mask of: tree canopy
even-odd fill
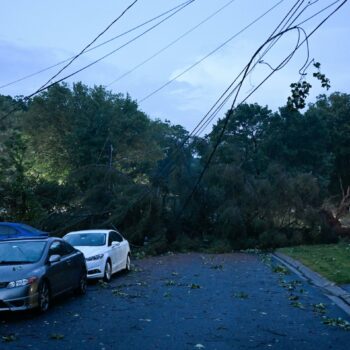
[[[56,85],[25,103],[20,97],[0,96],[0,117],[5,114],[16,104],[16,112],[0,122],[0,220],[25,222],[56,234],[62,234],[70,230],[94,227],[119,227],[134,244],[142,244],[146,237],[159,242],[157,250],[205,244],[219,244],[236,248],[269,247],[300,243],[332,241],[336,238],[330,227],[324,224],[324,217],[320,213],[326,208],[330,213],[350,185],[350,95],[339,93],[321,96],[302,113],[285,105],[275,112],[257,104],[242,104],[233,111],[222,140],[213,159],[200,184],[187,204],[188,197],[221,132],[224,119],[218,120],[208,135],[201,137],[189,137],[189,132],[179,125],[173,125],[168,121],[154,120],[138,109],[137,102],[127,95],[114,94],[99,85],[91,88],[78,82],[71,87],[66,84]]]

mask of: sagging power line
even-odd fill
[[[116,18],[100,33],[89,43],[76,55],[71,59],[70,59],[68,63],[56,73],[44,84],[36,91],[38,91],[42,89],[46,86],[55,78],[66,69],[87,50],[103,35],[118,21],[135,5],[138,0],[134,0],[125,10],[123,10],[121,14]]]
[[[87,69],[108,57],[145,35],[166,21],[171,18],[191,4],[197,0],[189,0],[188,2],[184,3],[184,5],[180,7],[173,12],[169,15],[157,23],[141,33],[129,40],[125,43],[113,50],[96,60],[69,74],[64,77],[57,80],[47,85],[24,97],[22,100],[27,101],[34,96],[65,80]],[[17,106],[13,107],[7,114],[0,118],[0,121],[2,121],[8,117],[17,110]]]
[[[83,55],[107,44],[128,34],[166,15],[172,12],[193,0],[188,0],[146,21],[123,32],[97,45],[85,50],[82,54]],[[66,59],[49,66],[27,75],[12,81],[4,84],[0,86],[0,89],[13,85],[17,83],[35,76],[68,62],[73,59],[76,55],[71,56]]]
[[[308,39],[332,16],[348,1],[345,0],[335,9],[325,18],[308,34],[306,34],[305,30],[298,25],[287,28],[270,38],[261,45],[251,58],[246,67],[242,78],[238,84],[237,90],[229,111],[224,119],[223,126],[214,147],[209,156],[194,186],[179,212],[178,217],[180,217],[197,189],[205,173],[208,169],[217,149],[221,142],[227,127],[229,121],[233,114],[236,102],[243,83],[247,76],[250,67],[255,59],[264,48],[264,47],[277,38],[282,36],[288,32],[298,30],[298,41],[296,46],[292,52],[271,72],[261,81],[259,85],[240,102],[238,106],[242,104],[257,90],[276,72],[284,67],[291,59],[300,47],[306,43],[307,47],[307,57],[309,57]],[[304,33],[305,37],[304,39],[300,41],[300,32]],[[307,60],[303,67],[307,66],[308,60]]]
[[[194,68],[208,58],[217,52],[224,47],[233,40],[243,33],[253,25],[272,11],[285,0],[281,0],[261,15],[255,19],[239,31],[234,34],[214,49],[197,61],[184,70],[168,81],[159,87],[140,99],[138,102],[141,103],[148,99],[182,76]]]
[[[181,40],[207,22],[211,19],[213,18],[225,9],[234,2],[237,0],[230,0],[229,2],[224,5],[200,22],[182,34],[165,46],[132,68],[118,77],[108,84],[106,86],[108,87],[114,84],[132,73],[165,51]]]
[[[184,142],[181,143],[175,152],[181,150],[189,139],[198,132],[198,128],[212,118],[220,111],[228,100],[238,88],[240,85],[233,87],[235,83],[244,72],[246,76],[258,63],[257,61],[253,66],[252,63],[256,57],[253,56],[252,61],[244,67],[244,68],[215,103],[206,115],[202,119],[195,128],[189,135]],[[298,0],[283,19],[278,25],[265,43],[257,52],[259,53],[265,46],[271,42],[276,43],[282,36],[282,30],[287,33],[286,29],[280,30],[279,34],[274,36],[278,29],[287,27],[290,32],[291,24],[295,22],[306,9],[315,3],[308,2],[304,8],[296,15],[295,7],[305,2],[304,1]],[[134,206],[145,198],[151,191],[151,188],[145,191],[125,209],[124,213],[117,218],[112,218],[120,224],[122,223],[127,214]],[[294,27],[296,28],[312,19],[341,0],[338,0],[309,17]],[[293,51],[293,54],[288,56],[279,66],[279,70],[287,62],[291,59],[296,51],[301,45],[305,43],[306,39],[300,43],[298,38],[298,44]],[[240,104],[244,103],[256,90],[260,88],[263,84],[272,74],[270,73],[268,77],[263,80],[245,99],[240,102]],[[170,174],[175,168],[167,169],[172,166],[171,162],[162,167],[158,174],[160,176],[162,172],[168,171]],[[191,198],[201,180],[206,170],[203,170],[203,175],[198,180],[193,190],[186,201],[186,205]],[[348,0],[344,0],[344,2],[322,21],[317,27],[318,28],[343,5]],[[269,50],[264,50],[263,55],[265,55],[274,45],[270,45]],[[214,151],[207,166],[209,166],[211,159],[215,152]],[[311,36],[316,29],[308,35]],[[179,211],[181,216],[183,209]]]

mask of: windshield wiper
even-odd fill
[[[19,264],[28,264],[32,262],[28,261],[23,261],[17,260],[19,261],[0,261],[0,265],[10,265],[14,264],[12,265]]]

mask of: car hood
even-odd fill
[[[37,275],[37,266],[34,264],[18,264],[14,265],[0,265],[0,282],[8,282],[33,276]]]
[[[83,253],[86,259],[87,258],[96,255],[105,253],[106,249],[106,247],[104,246],[75,246],[75,248]]]

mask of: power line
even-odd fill
[[[234,89],[225,99],[221,105],[214,110],[216,106],[232,87],[234,84],[243,73],[246,67],[244,67],[233,82],[229,86],[222,94],[214,105],[210,109],[201,120],[189,135],[188,139],[193,135],[199,135],[212,121],[234,91]],[[304,0],[298,0],[292,8],[288,12],[270,36],[271,38],[275,32],[276,33],[277,29],[282,26],[281,30],[285,29],[288,24],[299,8],[303,4]],[[326,10],[341,0],[337,0],[330,5],[324,8],[302,22],[297,25],[299,26],[305,23]],[[260,55],[259,59],[260,61],[277,42],[281,38],[277,38],[277,39],[270,43],[267,49]],[[315,2],[312,3],[308,2],[306,6],[301,10],[289,25],[293,24],[307,8],[314,4]],[[251,73],[259,62],[258,60],[250,69],[248,73],[249,74]],[[282,23],[286,21],[285,25]],[[296,5],[297,9],[295,10]],[[298,7],[298,3],[300,3]]]
[[[36,91],[38,91],[45,87],[47,85],[62,72],[67,68],[78,58],[90,47],[105,33],[121,18],[123,17],[125,13],[131,9],[136,3],[139,0],[135,0],[116,18],[100,33],[88,44],[76,55],[63,67],[55,74],[44,84]]]
[[[99,62],[113,54],[131,43],[135,41],[149,32],[185,8],[196,0],[191,0],[171,14],[166,17],[151,27],[140,34],[136,36],[117,48],[113,50],[96,60],[87,65],[86,65],[79,69],[62,78],[61,78],[42,88],[37,90],[37,91],[26,97],[29,98],[47,89],[52,86],[77,74],[83,71]]]
[[[207,120],[203,126],[198,130],[197,135],[201,133],[210,123],[214,119],[218,112],[232,95],[235,90],[233,90],[225,99],[221,107],[214,111],[212,116]],[[281,30],[285,29],[290,21],[288,26],[291,26],[309,6],[313,5],[316,1],[312,3],[309,2],[300,12],[293,20],[294,21],[290,22],[291,18],[296,12],[295,10],[292,15],[288,14],[283,21],[290,15],[291,17],[287,21],[282,27]],[[257,64],[261,63],[261,60],[277,42],[280,38],[280,37],[275,40],[271,42],[267,49],[259,56],[259,60],[249,69],[248,75],[252,73]],[[298,27],[307,22],[331,7],[342,0],[336,0],[331,4],[325,7],[321,10],[297,24]],[[230,85],[220,97],[218,101],[220,101],[227,92],[233,85],[243,73],[246,66],[239,74],[237,77]],[[208,113],[204,116],[207,117]],[[281,21],[280,25],[281,27],[282,23]],[[298,5],[298,10],[300,7]],[[294,5],[297,5],[298,1],[297,3]],[[212,108],[211,110],[208,112],[211,112]],[[303,0],[302,3],[305,1]]]
[[[118,221],[122,220],[131,208],[137,203],[142,200],[144,197],[152,191],[150,190],[142,193],[141,196],[131,203],[126,209],[123,214],[118,214],[118,217],[113,217],[107,220],[104,224],[107,224],[111,222],[111,220],[116,220]],[[296,51],[313,33],[320,26],[327,20],[325,18],[319,26],[314,29],[314,31],[307,36],[301,44],[300,41],[300,37],[298,40],[298,44],[290,55],[288,55],[286,59],[281,62],[277,68],[277,69],[281,69],[284,65],[284,64],[290,60]],[[267,42],[258,49],[256,55],[264,48],[264,46],[277,37],[284,35],[287,31],[296,30],[299,32],[302,30],[296,26],[288,28],[274,37],[270,37]],[[245,72],[243,77],[240,83],[233,91],[237,90],[238,86],[240,88],[250,69],[253,61],[256,56],[255,54],[245,68]],[[240,102],[240,104],[245,102],[247,98],[251,96],[275,71],[273,71],[247,96],[244,100]],[[328,18],[342,6],[347,0],[345,0],[335,11],[326,18]],[[239,93],[239,89],[234,100],[231,111],[236,100]],[[226,99],[231,96],[233,92],[232,91]],[[223,134],[226,129],[223,129]],[[226,93],[229,89],[224,92]],[[230,114],[227,119],[228,121]],[[231,84],[229,88],[233,85]],[[188,200],[191,198],[189,196]],[[214,106],[217,104],[216,102]],[[214,150],[213,156],[215,152]]]
[[[232,87],[245,70],[248,69],[248,72],[246,72],[246,75],[250,74],[259,62],[258,60],[249,70],[247,64],[234,80],[228,87],[198,124],[191,134],[195,132],[195,130],[197,135],[201,133],[212,121],[228,100],[233,94],[240,86],[238,85],[233,89],[215,109],[214,108],[227,93]],[[288,23],[293,17],[296,13],[304,1],[304,0],[297,6],[301,0],[298,0],[292,8],[283,19],[270,36],[269,38],[270,40],[275,32],[282,26],[281,32],[286,27]],[[310,6],[319,0],[312,3],[308,2],[308,3],[299,13],[293,20],[289,26],[291,26],[300,15]],[[268,47],[260,56],[261,59],[276,43],[280,37],[273,40],[273,38],[271,43]],[[311,16],[302,23],[304,23],[315,16]],[[319,10],[318,14],[324,11],[324,9],[320,11]],[[211,113],[212,112],[211,116],[207,116]],[[285,24],[282,23],[286,20]],[[294,8],[298,6],[295,10]],[[196,132],[197,127],[198,129]]]
[[[199,60],[194,63],[186,69],[156,89],[139,100],[139,103],[141,103],[148,99],[176,80],[208,58],[225,46],[230,42],[249,28],[273,10],[285,0],[280,0],[278,3],[273,6],[268,10],[250,23],[238,32],[233,35],[210,52]]]
[[[234,2],[237,0],[231,0],[223,6],[207,17],[196,25],[191,28],[162,48],[158,51],[141,62],[128,71],[118,77],[106,86],[108,87],[119,81],[125,77],[132,73],[142,66],[150,61],[182,39],[191,33],[205,23],[214,17]]]
[[[200,135],[205,128],[210,124],[229,99],[238,88],[238,84],[225,98],[225,96],[232,87],[243,73],[247,67],[246,65],[235,79],[221,95],[215,103],[205,115],[185,140],[180,146],[181,149],[189,139],[194,136]],[[293,7],[284,18],[278,26],[277,29],[282,26],[281,31],[285,28],[297,11],[292,12],[294,8],[301,1],[298,0]],[[338,0],[330,5],[324,8],[297,25],[299,26],[314,18],[316,14],[317,15],[323,12],[331,6],[340,1]],[[265,56],[268,52],[277,42],[281,38],[279,37],[271,42],[267,49],[260,55],[260,59]],[[301,10],[289,25],[290,26],[294,23],[307,8],[316,2],[310,3],[309,1],[306,6]],[[258,61],[248,70],[247,76],[252,72],[260,61]],[[167,166],[171,166],[170,173],[174,168],[174,164],[167,164]],[[270,39],[276,32],[276,28],[270,36]],[[298,10],[304,1],[302,0],[297,9]],[[224,99],[219,105],[219,103],[224,97]],[[286,20],[285,24],[282,23]]]
[[[150,191],[149,191],[143,195],[142,198],[140,198],[136,201],[133,203],[133,205],[127,208],[127,211],[131,209],[130,208],[136,204],[136,202],[137,202],[143,198],[144,198],[146,194],[150,193]],[[245,76],[242,81],[242,84],[245,77],[246,77],[247,73],[249,70],[252,61],[251,61],[246,71]],[[249,96],[259,88],[262,84],[260,84]],[[123,215],[119,215],[120,218]],[[299,44],[298,49],[300,46]],[[242,103],[245,101],[240,102]],[[273,39],[272,37],[271,41]],[[344,2],[345,3],[347,0]],[[281,33],[280,35],[282,35]],[[240,84],[239,86],[241,86]]]
[[[200,135],[203,130],[210,124],[232,95],[238,87],[237,85],[225,98],[225,96],[232,87],[243,73],[247,66],[246,65],[233,81],[226,89],[221,95],[210,109],[204,116],[197,125],[188,136],[184,142],[179,147],[183,147],[186,142],[194,135],[195,136]],[[286,27],[285,26],[289,21],[288,17],[292,18],[296,12],[300,7],[304,1],[304,0],[298,0],[295,4],[289,11],[272,33],[270,35],[270,39],[280,26]],[[275,45],[278,39],[273,41],[269,47],[260,57],[260,59]],[[251,73],[259,62],[256,62],[250,69],[248,73],[249,74]],[[297,17],[297,19],[300,15],[310,4],[308,4],[299,14]],[[301,2],[297,8],[297,10],[293,9]],[[284,26],[283,23],[286,19],[287,21]],[[219,103],[224,97],[224,99],[219,105]],[[174,165],[171,166],[174,167]]]
[[[243,68],[243,69],[238,75],[236,78],[222,94],[217,101],[210,109],[201,120],[189,135],[188,139],[194,135],[199,135],[212,121],[227,101],[230,96],[226,97],[222,103],[215,109],[216,106],[232,87],[237,80],[241,74],[243,74],[245,68]],[[270,36],[271,37],[278,29],[288,17],[289,16],[293,16],[295,12],[291,15],[291,13],[294,9],[297,4],[301,1],[301,5],[304,1],[305,0],[298,0],[293,7],[289,10],[287,14],[273,32]],[[256,65],[256,63],[251,69],[249,73],[253,70]],[[267,51],[262,54],[264,55],[268,52]],[[211,113],[214,109],[214,111],[211,115]],[[273,45],[275,44],[274,42]],[[233,93],[232,91],[231,94]]]
[[[88,64],[64,77],[57,80],[37,90],[29,95],[25,96],[24,99],[26,101],[32,97],[43,91],[48,89],[53,86],[71,77],[92,66],[106,58],[116,52],[133,42],[160,25],[167,20],[172,17],[179,12],[184,9],[196,0],[189,0],[189,1],[172,13],[157,23],[140,34],[136,36],[117,48],[96,60]],[[0,118],[1,122],[18,109],[17,107],[12,108],[7,114]]]
[[[248,75],[249,69],[253,61],[264,47],[266,45],[271,41],[279,37],[292,30],[299,29],[296,27],[291,27],[279,33],[266,41],[255,53],[246,67],[245,72],[241,80],[238,85],[235,97],[229,110],[226,117],[225,117],[223,126],[221,131],[212,151],[209,156],[190,194],[187,198],[181,210],[179,215],[181,215],[188,204],[190,200],[194,194],[205,173],[209,167],[213,157],[215,154],[217,149],[220,144],[225,132],[228,125],[229,120],[233,113],[233,109],[241,88],[245,79]],[[286,59],[277,67],[274,71],[267,76],[269,77],[275,72],[280,69],[281,69],[281,65],[285,63]],[[288,56],[289,59],[293,56],[298,47],[300,38],[298,38],[298,43],[292,54]],[[261,83],[247,96],[250,96],[263,84]],[[244,102],[248,97],[242,101],[236,108]],[[263,82],[264,82],[268,79],[264,79]]]
[[[142,192],[140,196],[128,205],[128,206],[124,212],[124,214],[119,216],[118,218],[111,218],[104,223],[104,224],[108,224],[111,220],[118,220],[118,223],[122,218],[124,219],[130,209],[134,207],[137,203],[144,199],[146,195],[148,195],[152,190],[153,189],[149,189],[147,190]],[[209,111],[202,119],[197,126],[185,139],[180,145],[175,152],[177,152],[184,147],[184,146],[194,133],[197,128],[210,113],[215,107],[220,100],[230,89],[234,83],[234,81],[225,91],[218,100]],[[174,169],[171,163],[167,163],[158,173],[158,177],[163,172],[168,171],[171,173]],[[271,10],[282,2],[281,0],[279,3],[278,3],[273,7],[269,10],[267,12],[271,11]],[[223,107],[223,103],[220,109],[216,110],[216,114]],[[235,81],[239,78],[240,74],[235,80]],[[170,169],[166,169],[170,166],[171,167]],[[174,154],[173,154],[169,156],[174,156]],[[242,73],[245,70],[243,69]],[[299,3],[300,0],[298,0]]]
[[[229,38],[213,50],[174,77],[156,89],[139,100],[138,102],[141,103],[148,99],[166,87],[191,70],[225,46],[236,37],[246,30],[279,5],[279,4],[285,0],[282,0],[275,5],[262,15],[249,24],[240,31]],[[341,0],[336,0],[331,4],[319,11],[309,18],[300,23],[303,24],[326,10]],[[295,10],[294,11],[293,16],[305,0],[298,0],[291,10],[287,15],[289,16],[291,11]],[[297,18],[309,7],[319,1],[319,0],[312,1],[314,2],[309,1],[303,10],[299,14]],[[140,66],[138,65],[124,75],[127,75]],[[116,81],[117,81],[124,77],[122,74]],[[294,10],[295,6],[301,1],[298,7]],[[281,24],[273,31],[276,32]],[[283,21],[288,17],[286,17],[281,21]],[[270,43],[270,45],[274,45],[274,43]],[[115,82],[114,80],[112,83],[108,85],[108,86]],[[280,38],[276,38],[277,41]]]
[[[160,18],[164,16],[191,1],[188,0],[148,20],[117,35],[101,43],[86,50],[83,54],[85,54],[92,51],[113,41],[134,31]],[[60,65],[65,63],[73,59],[76,55],[70,57],[57,63],[25,76],[0,86],[0,90],[1,89],[32,77],[49,70]]]
[[[281,26],[281,30],[285,29],[291,19],[299,9],[304,2],[304,0],[298,0],[292,7],[284,17],[278,25],[270,35],[270,39],[277,31]],[[215,110],[212,114],[199,129],[196,134],[199,134],[211,123],[218,113],[223,107],[234,92],[238,87],[237,85],[236,88],[231,91]],[[262,59],[272,48],[277,42],[280,38],[280,37],[275,40],[271,42],[267,49],[260,55],[259,60],[252,66],[247,74],[248,76],[252,73],[256,66]],[[220,97],[217,102],[218,103],[226,94],[232,87],[243,73],[247,66],[245,66],[225,91]],[[309,4],[296,16],[299,17],[302,13],[310,4]],[[210,113],[212,109],[208,112]],[[216,106],[214,105],[212,108]]]
[[[190,194],[187,198],[179,213],[178,218],[182,214],[187,205],[194,194],[199,184],[208,168],[215,153],[223,137],[227,127],[229,121],[233,113],[233,109],[239,94],[240,90],[249,70],[250,66],[261,50],[270,42],[292,30],[298,30],[299,35],[298,42],[295,48],[267,77],[247,96],[240,102],[238,106],[245,102],[255,91],[259,88],[277,71],[284,67],[294,55],[297,50],[306,42],[307,46],[309,38],[335,13],[348,1],[345,0],[325,18],[308,34],[300,27],[296,26],[290,27],[270,38],[255,52],[248,64],[245,71],[243,77],[238,85],[238,88],[230,109],[227,115],[224,120],[224,124],[217,140],[212,151],[209,156],[205,165],[192,190]],[[305,34],[305,38],[300,43],[300,30]]]
[[[282,61],[276,69],[281,69],[293,56],[297,49],[306,42],[311,35],[333,14],[342,6],[348,1],[344,0],[342,4],[335,10],[314,29],[311,33],[307,35],[305,39],[300,43],[300,38],[298,39],[298,43],[292,53],[287,56],[287,58]],[[153,190],[151,189],[144,192],[135,200],[125,209],[124,213],[120,214],[116,217],[112,217],[103,223],[106,224],[116,220],[120,223],[125,217],[129,210],[142,200]],[[257,55],[255,54],[245,68],[245,72],[244,76],[241,81],[230,93],[221,104],[217,108],[221,108],[222,106],[232,94],[234,91],[238,90],[236,96],[232,105],[231,111],[239,93],[239,89],[242,85],[245,78],[246,78],[253,61]],[[287,29],[274,36],[270,36],[270,38],[257,50],[257,54],[263,49],[265,45],[277,38],[283,35],[288,31],[294,30],[298,30],[299,36],[302,29],[295,26]],[[243,100],[239,103],[241,104],[245,102],[254,92],[262,86],[262,84],[276,71],[273,71]],[[191,193],[186,202],[186,204],[194,193],[201,179],[198,179],[196,186]],[[233,84],[230,84],[229,88],[225,92],[222,96],[231,88]],[[209,161],[206,168],[203,171],[203,175],[210,163]],[[230,117],[230,113],[226,118],[227,123]],[[225,133],[225,128],[223,128],[222,133]],[[212,153],[212,157],[214,154],[216,149]],[[236,81],[241,74],[234,80]],[[219,139],[217,145],[219,145],[220,141]],[[163,167],[163,172],[166,167]],[[180,213],[181,215],[184,206]],[[216,102],[214,106],[218,103]],[[214,113],[218,111],[217,109]],[[181,147],[184,145],[183,143]]]

